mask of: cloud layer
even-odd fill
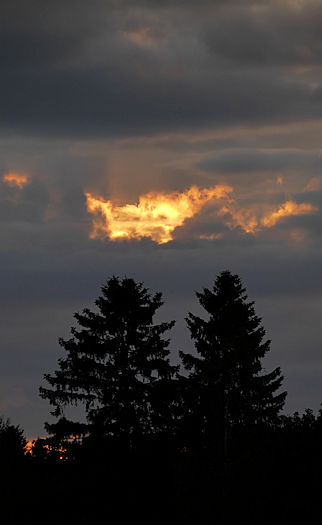
[[[320,36],[321,4],[316,1],[298,1],[262,2],[199,2],[198,7],[192,2],[95,2],[90,10],[86,2],[70,2],[63,8],[60,2],[47,1],[45,8],[35,1],[33,9],[27,9],[24,1],[5,2],[1,46],[4,51],[2,94],[0,107],[2,132],[58,136],[100,137],[142,135],[205,126],[219,126],[236,123],[253,123],[317,118],[321,113],[321,60],[322,48]]]
[[[288,409],[317,408],[322,399],[319,319],[322,313],[321,239],[322,181],[322,81],[321,1],[317,0],[162,0],[102,0],[40,1],[6,0],[2,2],[0,41],[2,52],[0,98],[0,213],[1,279],[0,288],[2,348],[0,354],[0,409],[25,428],[29,438],[43,433],[43,423],[49,416],[49,407],[37,394],[44,373],[54,370],[60,353],[56,339],[67,336],[74,311],[93,305],[102,285],[111,274],[132,276],[166,295],[161,319],[177,319],[172,346],[173,360],[178,360],[177,349],[191,345],[183,320],[189,310],[199,311],[193,292],[210,285],[218,272],[228,268],[242,277],[272,340],[272,352],[266,366],[282,366],[289,395]],[[205,193],[183,212],[180,204],[191,201],[189,188],[233,188],[218,198],[208,199]],[[95,197],[99,236],[92,235],[94,213],[88,213],[86,194]],[[110,238],[111,224],[126,231],[126,242],[115,242]],[[157,212],[158,197],[172,205],[172,215]],[[142,231],[138,226],[143,208],[151,214]]]

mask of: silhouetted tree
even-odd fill
[[[8,418],[0,416],[0,467],[1,471],[0,482],[0,489],[2,504],[2,522],[21,523],[25,517],[25,513],[20,510],[24,507],[26,501],[24,497],[30,478],[27,478],[26,466],[28,461],[25,455],[25,447],[27,443],[22,429],[17,425],[12,424]]]
[[[13,462],[20,462],[24,456],[25,452],[25,447],[27,443],[26,439],[25,439],[23,430],[18,426],[11,424],[9,419],[5,419],[4,417],[0,417],[0,459],[1,465],[8,464],[12,465]]]
[[[63,438],[79,433],[88,433],[93,437],[105,437],[114,439],[120,446],[131,448],[139,437],[149,434],[155,434],[171,426],[171,413],[166,395],[166,384],[170,382],[176,368],[170,365],[169,360],[168,340],[161,336],[174,325],[174,321],[153,325],[153,318],[158,308],[163,304],[161,292],[151,295],[142,283],[137,283],[131,278],[120,279],[113,275],[101,289],[103,294],[95,301],[98,311],[94,312],[86,308],[81,312],[74,315],[80,329],[71,328],[72,338],[65,340],[61,338],[59,342],[67,353],[66,357],[59,360],[59,369],[52,375],[46,373],[45,377],[51,388],[40,388],[40,396],[49,400],[55,408],[52,413],[57,417],[64,416],[64,408],[71,405],[83,404],[86,410],[87,426],[80,427],[62,417],[56,424],[46,425],[47,431]]]
[[[281,370],[277,368],[268,374],[264,372],[261,361],[270,348],[270,340],[264,341],[265,331],[261,324],[261,319],[255,315],[254,302],[248,302],[245,290],[238,276],[225,271],[216,278],[212,290],[204,288],[203,292],[196,292],[198,300],[209,316],[207,321],[189,312],[186,319],[198,356],[180,352],[185,369],[189,371],[189,376],[186,382],[190,407],[189,417],[204,446],[213,448],[217,441],[217,449],[221,455],[227,444],[228,434],[235,427],[248,427],[260,424],[270,424],[275,421],[284,404],[286,393],[276,393],[282,382]]]

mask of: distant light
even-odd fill
[[[10,173],[3,176],[3,181],[7,184],[12,187],[16,187],[20,189],[22,189],[29,181],[27,176],[25,175],[14,173]]]

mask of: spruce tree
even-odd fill
[[[180,352],[184,367],[189,371],[186,387],[190,418],[193,426],[204,446],[214,447],[216,442],[220,450],[227,445],[227,434],[234,428],[248,428],[255,425],[266,424],[270,425],[274,423],[285,402],[286,393],[278,393],[283,378],[279,367],[268,373],[263,369],[262,360],[270,349],[270,340],[264,341],[265,331],[261,324],[261,319],[255,315],[254,302],[248,302],[246,292],[238,276],[224,270],[216,279],[212,289],[205,288],[196,294],[200,304],[209,315],[206,320],[189,313],[186,321],[196,348],[197,355]]]
[[[60,346],[67,352],[66,357],[59,360],[59,369],[52,375],[46,373],[45,378],[49,384],[49,388],[40,387],[40,395],[51,403],[54,407],[53,415],[60,418],[58,422],[50,425],[46,424],[47,430],[52,434],[66,437],[82,429],[82,433],[88,433],[92,436],[110,438],[128,449],[134,446],[136,440],[141,436],[167,430],[171,425],[171,412],[168,405],[167,386],[176,370],[169,362],[169,341],[161,336],[174,325],[174,321],[153,325],[153,318],[158,308],[163,304],[161,292],[151,295],[142,283],[137,283],[131,278],[121,279],[113,275],[101,289],[102,293],[95,302],[98,310],[94,312],[87,308],[74,316],[80,328],[71,328],[71,339],[59,339]],[[85,406],[87,422],[85,426],[70,422],[64,417],[66,407],[80,404]]]

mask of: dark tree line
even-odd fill
[[[102,294],[96,301],[96,311],[86,309],[74,315],[78,326],[72,328],[70,340],[59,339],[65,353],[56,372],[45,376],[48,386],[40,388],[40,395],[51,403],[56,422],[46,425],[52,449],[63,447],[67,454],[79,461],[106,462],[111,471],[118,473],[119,492],[128,502],[135,493],[134,502],[140,501],[139,494],[145,494],[147,500],[157,505],[155,498],[166,485],[176,497],[164,496],[165,509],[175,504],[177,514],[186,519],[205,519],[214,514],[222,520],[227,498],[239,459],[249,452],[249,435],[253,434],[251,448],[261,435],[276,427],[287,394],[280,391],[282,376],[279,367],[266,374],[261,361],[270,349],[270,341],[265,340],[265,332],[238,276],[224,270],[216,279],[212,288],[196,294],[205,315],[204,319],[189,312],[186,322],[196,349],[193,355],[180,351],[181,367],[170,365],[167,333],[174,326],[174,321],[156,324],[153,319],[162,302],[161,293],[153,295],[141,284],[132,279],[112,277],[102,288]],[[68,421],[64,410],[72,404],[85,406],[86,422]],[[158,489],[151,492],[151,484]]]
[[[278,393],[282,382],[280,368],[265,374],[261,361],[269,350],[270,342],[264,340],[265,332],[251,302],[247,301],[247,296],[238,276],[225,271],[217,277],[212,290],[206,289],[196,295],[207,316],[205,320],[190,313],[186,321],[196,348],[196,355],[179,352],[185,373],[169,363],[169,340],[163,337],[174,325],[174,321],[155,324],[153,319],[162,302],[161,293],[151,295],[142,283],[136,283],[133,279],[112,277],[102,289],[102,295],[96,300],[97,312],[86,309],[74,315],[79,328],[71,329],[72,338],[59,340],[66,353],[66,357],[59,360],[59,369],[52,375],[45,375],[49,388],[40,387],[40,395],[54,406],[53,415],[59,418],[56,423],[46,425],[46,430],[59,440],[81,434],[84,439],[104,440],[123,450],[132,450],[141,442],[157,436],[165,436],[182,441],[180,446],[191,449],[197,441],[196,446],[222,454],[223,443],[228,443],[229,436],[235,429],[266,424],[274,425],[284,404],[286,393]],[[64,417],[64,407],[80,403],[85,406],[87,422],[82,424],[69,421]]]
[[[105,523],[140,520],[149,523],[288,523],[296,518],[314,519],[322,510],[316,500],[322,487],[322,410],[316,417],[310,409],[301,416],[297,413],[289,417],[282,413],[286,395],[282,388],[283,377],[279,368],[266,372],[263,361],[270,349],[270,342],[239,277],[225,270],[217,276],[211,289],[206,288],[195,294],[204,313],[202,317],[189,313],[186,320],[195,348],[193,353],[179,351],[179,365],[170,364],[169,333],[175,321],[155,323],[155,316],[163,303],[161,293],[152,294],[143,285],[130,278],[111,277],[102,288],[94,311],[87,308],[74,315],[77,325],[71,329],[71,338],[58,340],[64,352],[54,373],[45,375],[46,385],[40,388],[40,395],[52,405],[55,421],[44,425],[50,437],[36,440],[31,452],[25,456],[24,470],[39,487],[39,497],[47,506],[59,502],[52,510],[52,522],[73,520],[86,523],[98,521],[103,509],[108,508]],[[9,450],[14,441],[1,441],[10,427],[21,451],[25,444],[21,430],[4,422],[0,427],[0,450]],[[85,419],[80,421],[68,419],[67,414],[73,405],[85,408]]]

